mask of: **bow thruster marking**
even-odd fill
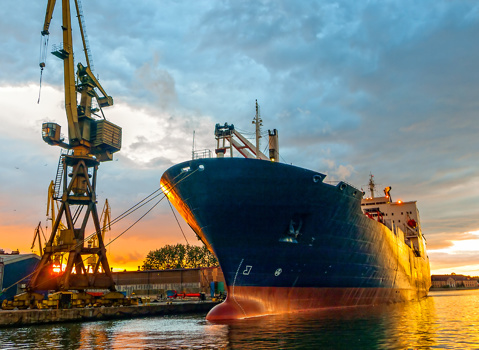
[[[232,295],[233,299],[240,308],[245,316],[245,317],[247,316],[246,313],[242,307],[238,302],[236,299],[235,294],[235,289],[236,279],[239,272],[241,266],[244,260],[245,259],[242,259],[238,267],[234,278],[232,291]]]

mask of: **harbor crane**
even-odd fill
[[[34,231],[34,236],[33,241],[31,247],[32,253],[35,246],[35,241],[39,242],[38,243],[39,251],[39,255],[42,256],[43,252],[42,237],[42,235],[45,242],[45,234],[44,236],[43,230],[41,226],[41,222],[39,222]]]
[[[113,160],[113,153],[120,151],[122,128],[104,119],[103,108],[113,105],[113,98],[108,95],[92,72],[90,51],[84,27],[84,18],[80,0],[74,0],[75,8],[85,56],[86,64],[78,63],[75,71],[70,4],[71,0],[61,0],[63,44],[52,47],[52,54],[63,60],[64,76],[65,107],[68,126],[68,140],[61,135],[61,126],[55,123],[48,122],[42,124],[42,139],[50,145],[59,146],[66,150],[61,155],[55,183],[55,200],[60,202],[59,210],[52,222],[51,234],[47,242],[40,262],[33,274],[27,287],[28,291],[43,290],[54,290],[59,291],[95,289],[108,289],[115,292],[115,287],[107,257],[97,207],[96,189],[98,168],[101,162]],[[43,29],[41,32],[43,41],[47,43],[56,0],[48,0]],[[58,256],[65,256],[66,264],[59,264]],[[85,262],[92,257],[93,266],[87,267]],[[42,61],[39,66],[43,71],[46,61]],[[93,235],[85,233],[90,226]],[[93,239],[95,244],[85,244]],[[79,94],[80,102],[76,102]]]

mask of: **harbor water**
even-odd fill
[[[206,321],[203,315],[156,317],[126,320],[55,324],[14,328],[0,329],[0,349],[270,349],[479,349],[479,290],[447,290],[431,292],[429,297],[419,302],[413,302],[383,306],[334,309],[254,318],[221,323],[213,323]]]

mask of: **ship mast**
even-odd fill
[[[255,130],[256,140],[256,158],[258,159],[262,158],[260,156],[260,144],[261,132],[262,120],[260,116],[259,106],[257,100],[256,101],[256,114],[254,120],[251,122],[256,126]]]
[[[256,99],[256,114],[252,122],[256,127],[255,133],[256,135],[256,145],[254,145],[245,137],[235,129],[234,125],[225,123],[224,125],[216,124],[215,127],[215,137],[217,142],[217,146],[215,152],[218,158],[223,158],[227,150],[230,149],[230,156],[233,157],[233,147],[242,155],[246,158],[253,158],[277,162],[279,157],[278,134],[277,130],[273,128],[273,131],[268,130],[269,138],[269,158],[264,154],[260,150],[261,126],[263,126],[258,103]],[[226,140],[231,144],[228,148],[226,145]]]
[[[370,178],[369,182],[368,186],[369,184],[370,196],[372,198],[374,198],[375,183],[373,177],[375,176],[371,174],[370,173]]]

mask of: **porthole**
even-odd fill
[[[198,170],[200,171],[204,171],[205,168],[203,164],[201,164],[198,166]]]
[[[319,175],[314,175],[313,178],[313,182],[317,183],[322,181],[322,177]]]

